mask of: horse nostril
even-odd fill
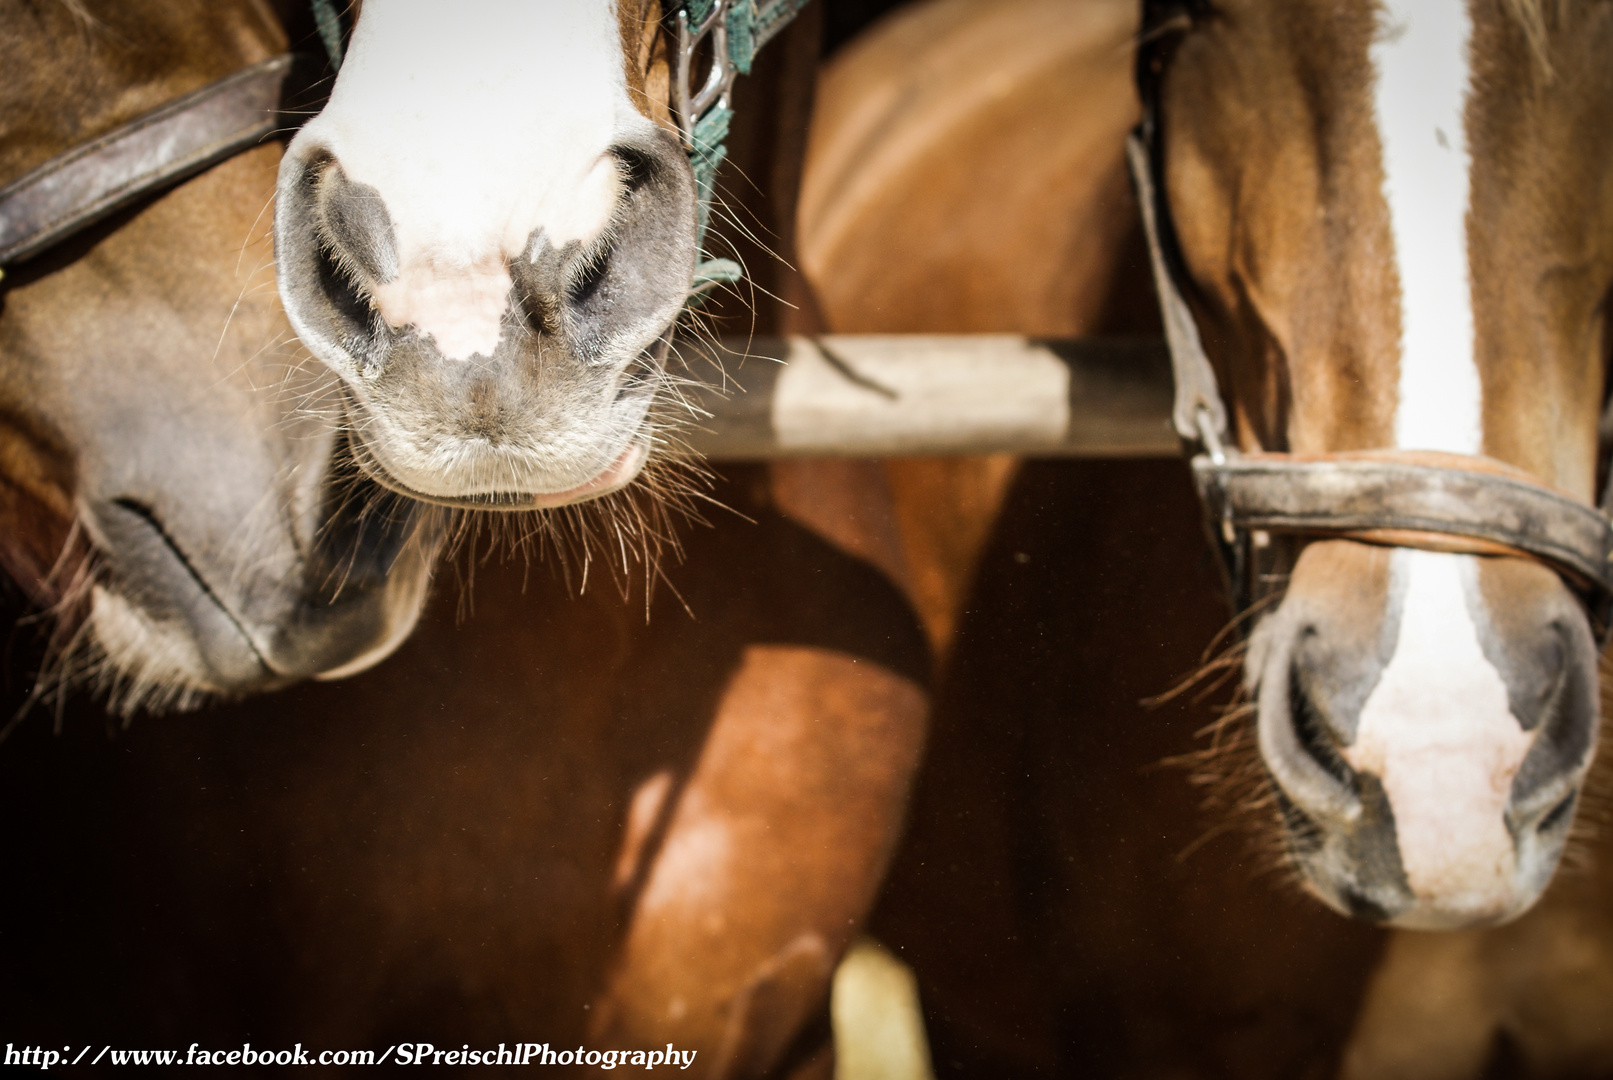
[[[364,368],[374,363],[375,339],[378,335],[379,321],[374,314],[369,300],[351,274],[345,271],[331,251],[321,244],[314,253],[314,267],[320,291],[317,295],[325,311],[327,323],[337,344],[348,352]]]
[[[1346,787],[1353,786],[1353,771],[1341,755],[1336,736],[1321,711],[1304,688],[1302,673],[1297,669],[1291,672],[1289,683],[1289,700],[1291,719],[1299,747],[1323,768],[1325,772]]]
[[[1562,799],[1541,819],[1536,828],[1538,833],[1547,833],[1565,823],[1570,819],[1577,800],[1578,790],[1576,789]]]
[[[1316,821],[1296,804],[1279,785],[1274,785],[1273,792],[1290,849],[1297,855],[1308,856],[1320,852],[1325,845],[1326,835]]]
[[[384,352],[385,325],[373,308],[374,287],[396,276],[397,264],[393,232],[384,204],[375,189],[350,183],[329,151],[317,150],[301,160],[290,155],[284,160],[276,202],[276,257],[279,286],[285,308],[303,340],[325,361],[354,366],[359,373],[373,374]]]
[[[396,278],[399,269],[395,233],[386,204],[375,187],[350,181],[334,159],[328,159],[315,171],[312,191],[314,220],[321,245],[335,253],[345,269],[375,285]]]
[[[596,297],[609,269],[610,251],[607,246],[601,246],[580,255],[568,276],[566,286],[566,299],[573,308],[584,308]]]
[[[1571,672],[1569,659],[1558,635],[1540,662],[1540,669],[1555,672],[1554,676],[1539,696],[1534,708],[1520,722],[1525,730],[1533,731],[1539,728],[1550,731],[1556,728],[1564,706]]]

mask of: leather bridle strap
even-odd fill
[[[1172,426],[1187,444],[1218,448],[1228,441],[1228,420],[1215,373],[1204,351],[1198,328],[1188,305],[1178,289],[1161,240],[1161,208],[1154,182],[1149,149],[1136,132],[1127,137],[1127,156],[1148,241],[1150,260],[1173,370],[1174,392]]]
[[[255,145],[277,130],[297,123],[281,114],[281,104],[298,57],[282,55],[253,65],[163,105],[115,129],[55,157],[0,189],[0,272],[50,248],[119,209],[177,183]]]
[[[1219,464],[1200,454],[1191,465],[1209,517],[1225,530],[1335,537],[1396,546],[1474,554],[1524,555],[1541,561],[1565,576],[1589,600],[1602,630],[1613,595],[1613,524],[1598,510],[1493,459],[1460,455],[1390,450],[1320,455],[1255,454],[1231,456]]]

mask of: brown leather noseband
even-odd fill
[[[1128,141],[1128,159],[1143,218],[1176,385],[1172,424],[1188,450],[1210,533],[1222,557],[1230,592],[1240,614],[1267,590],[1252,550],[1267,547],[1273,535],[1306,538],[1334,537],[1390,546],[1481,555],[1511,555],[1532,558],[1555,570],[1584,602],[1597,640],[1604,645],[1613,627],[1613,526],[1607,506],[1593,507],[1508,464],[1483,456],[1389,449],[1307,455],[1265,452],[1242,454],[1233,447],[1225,404],[1181,285],[1186,276],[1163,188],[1158,104],[1160,84],[1172,44],[1198,18],[1211,16],[1203,0],[1144,0],[1144,27],[1138,46],[1137,74],[1144,119]]]
[[[283,104],[296,88],[308,84],[311,65],[305,58],[287,54],[262,61],[174,100],[57,156],[0,189],[0,273],[53,247],[118,210],[157,193],[258,144],[276,132],[294,129],[303,117],[286,113]]]

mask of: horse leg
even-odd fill
[[[619,963],[596,1015],[595,1043],[619,1047],[672,1043],[698,1051],[693,1073],[708,1077],[765,1076],[824,999],[835,964],[870,906],[890,855],[922,741],[927,704],[924,694],[910,681],[844,653],[796,646],[754,645],[747,648],[719,703],[713,728],[680,796],[631,916]]]
[[[905,576],[882,472],[873,462],[825,461],[781,463],[753,490],[767,505],[746,506],[779,557],[766,583],[733,574],[733,554],[721,558],[731,594],[747,597],[736,666],[715,706],[712,727],[670,808],[636,815],[666,820],[661,842],[639,844],[643,869],[614,972],[595,1016],[595,1034],[624,1046],[672,1041],[700,1052],[693,1066],[701,1076],[761,1076],[784,1065],[803,1078],[830,1068],[830,1054],[799,1032],[813,1029],[827,1042],[826,997],[834,966],[870,908],[896,841],[929,715],[921,644],[902,596]],[[893,640],[911,640],[918,652],[881,646],[888,623]],[[800,615],[821,629],[802,638]],[[847,630],[878,623],[874,636]]]
[[[777,461],[768,466],[773,503],[787,517],[813,531],[842,552],[875,566],[914,604],[915,588],[900,531],[899,511],[889,479],[880,462],[870,460],[825,458]]]

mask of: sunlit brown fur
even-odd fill
[[[1004,332],[1072,337],[1104,328],[1110,263],[1128,235],[1130,197],[1120,151],[1122,135],[1135,120],[1126,43],[1136,17],[1127,3],[1067,4],[1025,1],[981,7],[958,2],[915,6],[849,47],[824,68],[797,214],[802,267],[815,289],[825,329],[845,333]],[[915,600],[938,655],[945,655],[994,517],[1019,464],[1007,455],[978,458],[902,459],[885,462]]]

